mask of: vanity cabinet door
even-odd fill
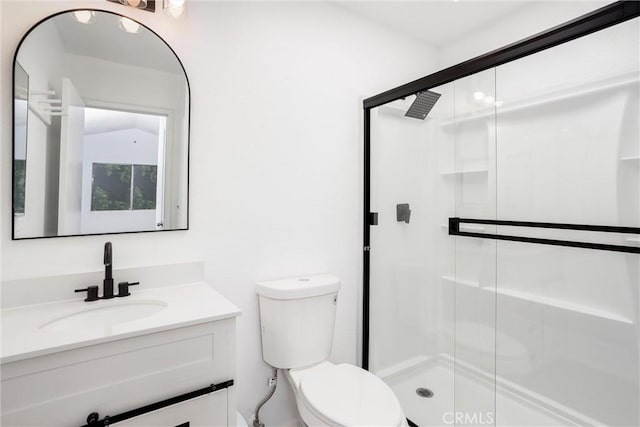
[[[225,389],[155,411],[117,423],[117,426],[128,427],[203,427],[228,426],[227,413],[227,390]]]
[[[177,396],[234,378],[235,374],[235,318],[186,327],[104,343],[3,364],[2,368],[0,425],[8,427],[64,427],[85,425],[88,413],[98,412],[101,417],[117,414]],[[235,425],[235,395],[232,387],[157,411],[157,418],[151,418],[155,413],[120,422],[113,426],[175,427],[190,421],[189,426],[216,426]]]

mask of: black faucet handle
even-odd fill
[[[79,293],[77,292],[87,292],[87,296],[84,300],[84,301],[89,302],[98,300],[100,298],[98,297],[99,287],[97,286],[89,286],[86,288],[81,289],[77,289],[73,292]]]
[[[133,283],[125,282],[119,282],[118,285],[118,297],[125,297],[130,295],[129,288],[131,286],[138,285],[141,283],[137,282],[131,282]]]

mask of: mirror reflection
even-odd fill
[[[26,161],[27,145],[27,127],[28,107],[27,103],[29,88],[29,80],[28,76],[22,67],[17,63],[15,69],[14,113],[14,165],[13,174],[14,178],[13,185],[13,207],[15,215],[24,215],[25,193]]]
[[[137,22],[110,12],[96,11],[71,11],[52,16],[34,27],[23,39],[18,49],[14,66],[14,156],[13,197],[14,239],[127,232],[186,229],[188,221],[188,153],[189,87],[183,67],[171,48],[154,33]]]

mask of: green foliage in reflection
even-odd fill
[[[130,201],[131,189],[131,177],[132,165],[108,164],[94,163],[92,177],[92,190],[91,211],[119,210],[129,210],[131,205]]]
[[[25,196],[25,187],[26,165],[26,160],[22,160],[16,159],[14,162],[14,185],[13,189],[14,201],[14,214],[24,214]]]
[[[133,210],[155,209],[156,207],[157,166],[152,165],[134,165]]]
[[[92,173],[92,190],[91,211],[128,210],[152,210],[156,208],[157,166],[153,165],[131,165],[94,163]]]

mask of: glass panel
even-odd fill
[[[453,412],[453,352],[455,290],[447,278],[454,275],[454,244],[447,234],[447,218],[455,213],[455,183],[440,178],[442,172],[454,163],[453,133],[442,131],[444,123],[451,123],[454,111],[453,84],[428,90],[418,97],[412,96],[371,110],[371,211],[378,213],[378,225],[371,228],[370,275],[370,346],[369,369],[389,384],[399,398],[406,416],[419,426],[442,426],[444,414]]]
[[[495,270],[496,242],[492,240],[464,237],[455,237],[455,273],[448,281],[450,286],[455,287],[455,411],[446,423],[460,426],[495,425],[495,321],[496,317],[495,290],[496,277]],[[452,132],[455,149],[454,163],[448,172],[442,176],[442,180],[449,183],[451,190],[455,195],[455,211],[457,217],[468,218],[496,219],[495,203],[496,185],[495,162],[496,124],[495,70],[491,69],[459,80],[455,82],[455,117],[442,129],[446,132]],[[492,227],[465,225],[461,231],[493,232]]]
[[[497,68],[497,95],[503,103],[498,109],[497,209],[499,219],[640,227],[640,85],[640,21],[635,19]],[[497,424],[501,426],[636,426],[640,425],[639,352],[640,262],[639,255],[513,242],[499,242],[497,254],[497,329],[496,334]],[[620,245],[639,245],[639,236],[568,231],[498,228],[499,233],[610,243]]]
[[[636,19],[429,91],[441,95],[430,112],[413,111],[416,95],[371,110],[371,210],[378,213],[378,225],[371,228],[370,277],[370,369],[385,380],[396,393],[409,420],[421,426],[639,426],[640,421],[640,256],[632,254],[447,235],[447,221],[449,217],[640,227],[640,19]],[[505,234],[630,246],[640,246],[640,235],[465,224],[460,231]]]
[[[157,166],[153,165],[134,165],[133,194],[133,210],[156,209],[157,177]]]
[[[92,196],[91,211],[130,210],[131,206],[131,165],[93,163],[92,172]]]

